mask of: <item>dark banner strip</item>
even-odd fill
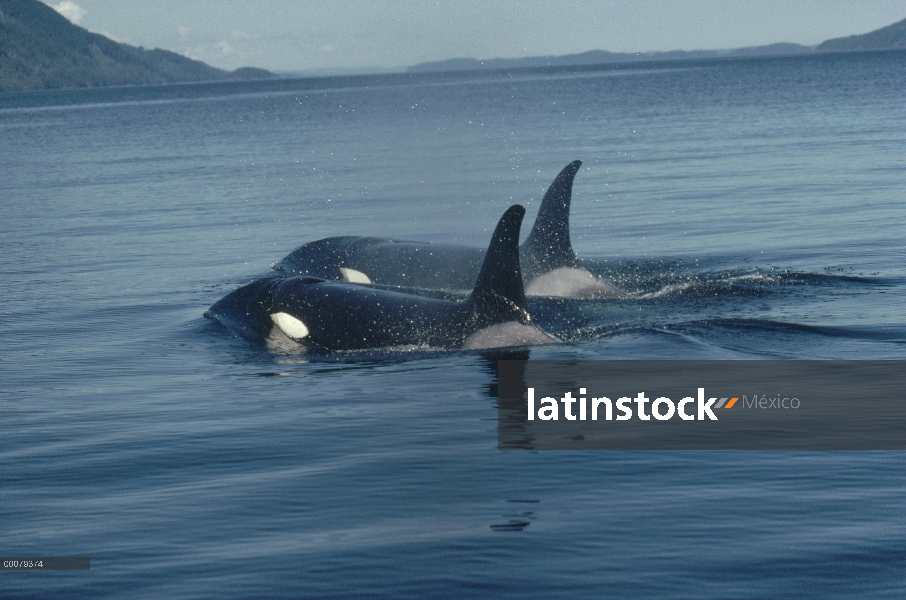
[[[502,360],[498,362],[498,448],[503,449],[591,450],[595,449],[698,450],[906,450],[906,361],[534,361]]]

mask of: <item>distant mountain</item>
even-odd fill
[[[817,50],[821,52],[840,52],[897,49],[906,49],[906,19],[899,22],[865,34],[827,40],[818,46]]]
[[[482,70],[585,65],[696,59],[711,58],[788,55],[813,53],[815,48],[789,43],[779,43],[765,46],[749,47],[730,50],[708,50],[628,53],[617,53],[600,50],[594,50],[582,53],[558,56],[540,56],[510,59],[492,59],[480,60],[469,58],[461,58],[421,63],[408,68],[407,72]]]
[[[792,43],[782,43],[729,50],[710,50],[627,53],[617,53],[600,50],[560,56],[540,56],[510,59],[488,59],[458,58],[439,61],[420,63],[408,68],[407,72],[458,71],[585,65],[696,59],[793,55],[810,54],[816,52],[839,52],[906,48],[906,20],[865,34],[829,40],[816,47],[804,46]]]
[[[395,74],[404,72],[407,67],[403,66],[398,66],[394,67],[335,67],[317,68],[293,71],[280,71],[276,73],[281,77],[289,79],[302,78],[341,77],[361,75],[372,75]]]
[[[149,50],[115,42],[101,35],[90,32],[73,24],[50,7],[37,0],[0,0],[0,91],[57,88],[76,88],[118,85],[172,83],[200,81],[277,78],[273,74],[262,69],[247,67],[228,72],[166,50],[157,49]]]

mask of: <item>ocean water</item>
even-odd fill
[[[333,235],[365,235],[486,245],[498,217],[514,202],[527,206],[526,232],[549,183],[568,161],[583,159],[573,193],[572,236],[577,252],[590,268],[632,294],[624,301],[531,300],[530,308],[541,326],[564,343],[526,350],[530,359],[906,359],[906,52],[896,52],[482,73],[400,75],[0,94],[0,546],[4,555],[91,556],[90,572],[0,573],[1,597],[192,598],[405,597],[900,598],[906,585],[906,456],[901,452],[530,452],[497,450],[494,353],[399,351],[310,356],[273,352],[235,336],[202,314],[218,298],[257,277],[301,243]]]

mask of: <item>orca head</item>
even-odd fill
[[[273,291],[283,279],[279,277],[268,277],[243,286],[226,295],[209,308],[205,316],[216,320],[228,328],[249,339],[259,339],[267,336],[272,326],[267,314],[271,311]]]

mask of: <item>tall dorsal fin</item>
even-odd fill
[[[569,218],[573,180],[583,161],[576,160],[565,167],[557,176],[545,194],[533,227],[522,247],[523,268],[528,275],[547,272],[560,267],[578,267],[580,264],[571,244],[569,222]]]
[[[496,226],[477,281],[469,300],[475,315],[483,324],[494,324],[514,320],[527,322],[526,302],[520,263],[518,240],[525,209],[519,205],[513,205],[503,215]]]

